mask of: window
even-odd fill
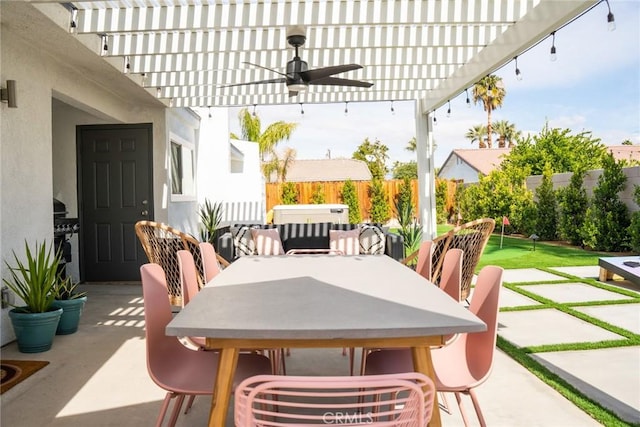
[[[193,145],[177,137],[172,135],[171,140],[171,151],[170,155],[171,165],[171,187],[172,201],[188,201],[195,200],[196,196],[195,187],[195,158]]]

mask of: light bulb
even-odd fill
[[[616,28],[615,19],[613,13],[609,12],[607,16],[608,28],[609,31],[614,31]]]
[[[523,77],[521,72],[519,68],[516,68],[515,75],[516,73],[516,78],[518,81],[522,81]]]
[[[557,60],[556,47],[554,46],[552,46],[550,52],[550,61],[554,62]]]

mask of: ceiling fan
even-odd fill
[[[256,64],[244,62],[246,64],[268,70],[280,75],[284,77],[279,78],[227,85],[221,87],[233,87],[247,85],[251,85],[275,83],[286,83],[288,90],[289,98],[307,90],[309,85],[326,85],[347,86],[368,88],[374,85],[373,83],[355,80],[332,77],[333,75],[345,72],[363,68],[360,64],[350,64],[333,66],[315,69],[309,69],[308,64],[299,57],[298,48],[304,44],[307,36],[297,34],[287,36],[288,43],[295,48],[295,57],[291,60],[287,62],[286,73],[279,72],[279,71]]]

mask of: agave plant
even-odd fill
[[[211,203],[207,198],[204,204],[200,206],[199,215],[203,227],[200,232],[201,239],[199,240],[215,244],[216,232],[220,226],[223,216],[223,206],[221,202]]]
[[[15,267],[4,261],[10,273],[10,277],[2,281],[25,303],[19,307],[6,301],[10,305],[25,312],[36,313],[43,313],[49,311],[55,298],[55,286],[58,279],[58,266],[61,258],[53,249],[44,242],[40,244],[36,242],[33,252],[25,240],[25,250],[26,262],[21,261],[13,250]]]
[[[78,283],[73,281],[71,277],[67,277],[65,278],[59,277],[54,286],[53,290],[56,300],[68,300],[81,298],[86,296],[87,292],[79,292],[77,289]]]

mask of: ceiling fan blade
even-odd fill
[[[354,70],[364,68],[360,65],[356,64],[347,64],[343,65],[333,66],[304,71],[300,73],[300,74],[305,81],[310,82],[328,77],[332,75],[340,73]]]
[[[283,78],[279,78],[277,79],[273,79],[257,81],[245,83],[232,84],[230,85],[218,86],[218,88],[224,88],[241,86],[250,85],[264,84],[275,83],[285,83],[287,79]]]
[[[373,86],[373,83],[355,80],[345,79],[330,77],[326,77],[326,78],[315,80],[309,82],[310,85],[328,85],[347,86],[368,88]]]
[[[245,64],[260,68],[270,71],[283,76],[286,77],[288,76],[284,73],[277,71],[273,69],[262,66],[261,65],[248,62],[243,62],[243,64]]]

